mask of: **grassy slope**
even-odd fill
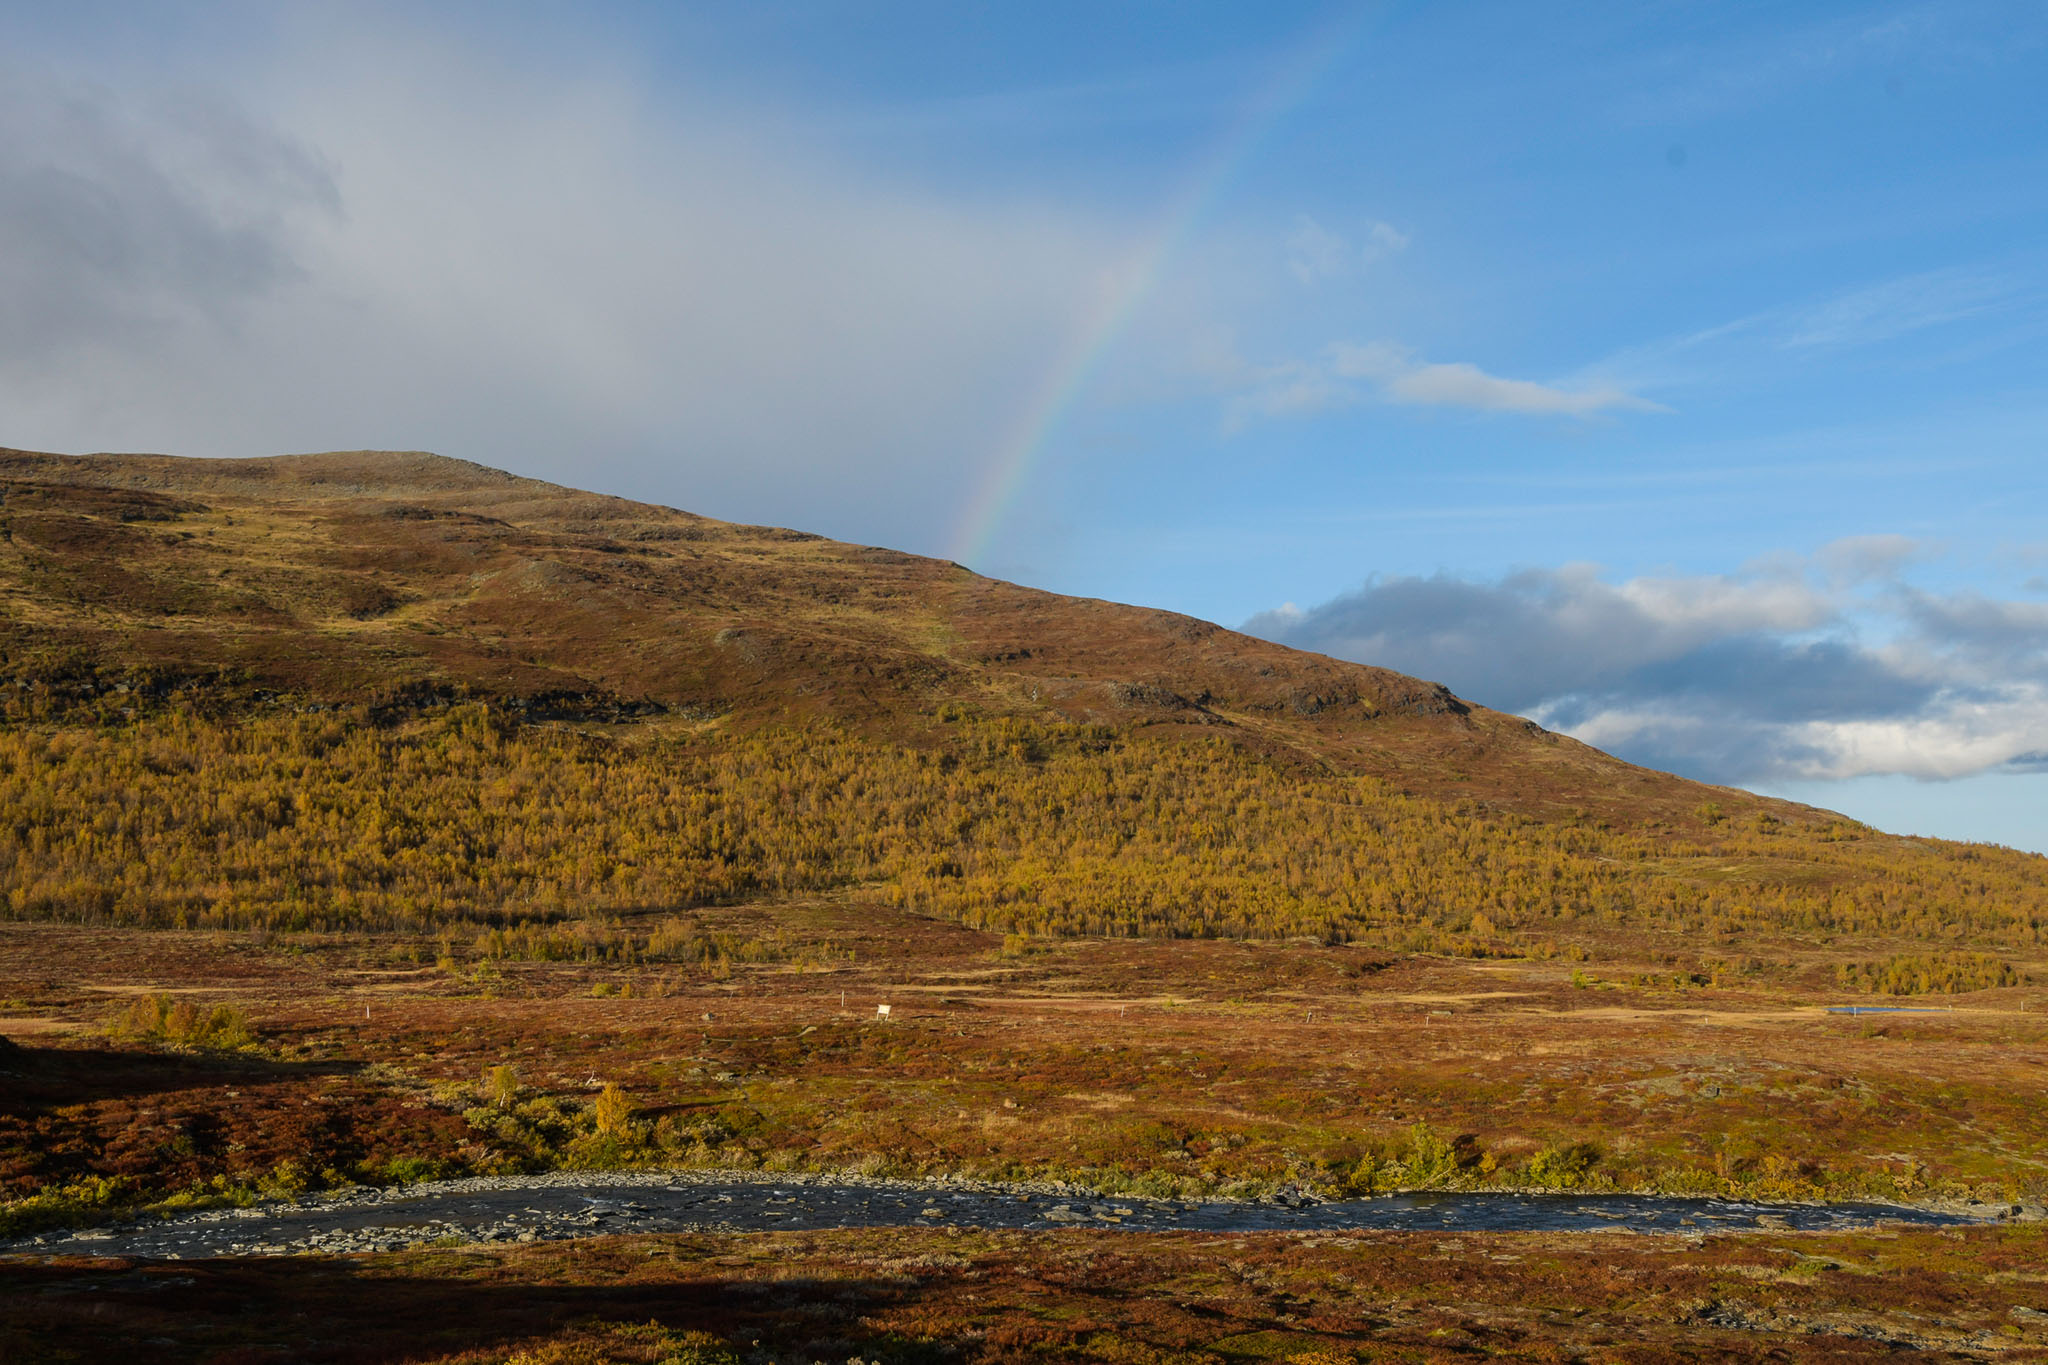
[[[1823,813],[1644,771],[1399,675],[1289,650],[1170,614],[1037,593],[930,561],[565,490],[426,455],[341,455],[235,462],[0,454],[0,782],[8,914],[102,926],[8,925],[0,1011],[72,1031],[151,990],[247,1005],[280,1071],[274,1107],[240,1104],[236,1086],[152,1082],[158,1037],[76,1064],[144,1077],[120,1097],[0,1105],[0,1170],[11,1196],[76,1179],[133,1178],[132,1191],[389,1172],[411,1147],[458,1170],[522,1157],[529,1135],[488,1135],[461,1116],[482,1067],[510,1063],[569,1116],[590,1074],[617,1078],[693,1160],[841,1165],[903,1147],[898,1119],[924,1113],[927,1169],[1197,1172],[1201,1184],[1416,1165],[1411,1125],[1477,1135],[1503,1175],[1530,1181],[1541,1153],[1600,1143],[1595,1181],[1794,1193],[2042,1190],[2041,1037],[2023,985],[1993,981],[1960,1022],[1870,1027],[1817,1014],[1844,964],[1984,947],[2038,973],[2048,860],[1875,834]],[[1204,924],[1318,939],[1275,946],[1079,943],[1036,954],[1004,947],[1002,928],[1188,930],[1200,898],[1223,909]],[[839,989],[873,1000],[938,995],[939,1014],[886,1040],[853,1032]],[[332,1068],[365,1078],[358,1124],[307,1134],[295,1116]],[[140,935],[104,923],[168,923],[179,913],[234,934]],[[694,904],[732,951],[664,918]],[[1131,1052],[1097,1047],[1111,1002]],[[984,981],[1013,982],[1015,999],[982,1002]],[[349,931],[267,940],[264,926]],[[883,815],[905,834],[860,846]]]
[[[1175,614],[1050,594],[980,577],[948,563],[583,493],[425,454],[356,453],[239,461],[0,452],[0,601],[16,673],[69,648],[104,664],[152,664],[180,674],[231,668],[268,687],[345,700],[428,679],[502,696],[599,692],[738,722],[833,715],[873,733],[913,732],[939,700],[966,701],[995,714],[1220,731],[1237,744],[1336,772],[1382,775],[1417,793],[1479,799],[1541,814],[1687,812],[1718,793],[1632,766],[1397,673],[1288,649]],[[1801,807],[1773,806],[1785,818],[1810,818]]]

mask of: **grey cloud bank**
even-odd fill
[[[1255,616],[1244,629],[1280,642],[1426,676],[1482,703],[1517,712],[1635,761],[1717,782],[1748,784],[1892,774],[1935,780],[2042,767],[2048,747],[2048,604],[1925,591],[1899,577],[1917,547],[1896,538],[1861,538],[1740,575],[1605,581],[1592,565],[1525,571],[1488,583],[1450,577],[1381,579],[1308,611],[1287,608]]]
[[[15,73],[0,82],[0,292],[0,374],[17,382],[25,373],[48,385],[79,357],[230,324],[243,305],[297,275],[292,225],[306,215],[330,215],[340,206],[334,184],[316,157],[219,102],[188,94],[126,100],[103,88],[54,84]]]
[[[147,82],[123,89],[50,70],[0,69],[0,410],[8,416],[0,443],[68,451],[116,449],[227,456],[357,447],[426,448],[584,485],[619,487],[700,511],[936,551],[1039,369],[1099,304],[1101,262],[1119,257],[1127,227],[1052,203],[1017,204],[911,184],[830,153],[829,132],[747,109],[660,103],[618,72],[533,74],[413,30],[394,37],[369,20],[322,35],[318,61],[280,51],[262,73],[215,77],[202,96]]]

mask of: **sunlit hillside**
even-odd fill
[[[0,735],[8,914],[160,925],[434,931],[615,918],[618,951],[651,953],[658,917],[710,905],[840,891],[977,927],[1029,933],[1322,939],[1464,954],[1559,953],[1589,933],[1673,935],[1733,971],[1760,934],[1987,949],[2033,948],[2048,923],[2048,860],[1994,849],[1894,838],[1816,811],[1640,770],[1407,677],[1292,651],[1171,614],[1038,593],[932,561],[570,491],[431,456],[358,454],[241,462],[13,454],[4,459],[5,726]]]

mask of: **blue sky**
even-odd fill
[[[1059,590],[1159,605],[1428,676],[1662,768],[1795,795],[1900,829],[2048,848],[2048,18],[2035,4],[1000,4],[0,6],[0,444],[224,455],[355,447],[423,448],[706,512],[962,558],[979,570]]]

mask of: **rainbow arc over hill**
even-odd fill
[[[950,541],[949,558],[969,566],[985,554],[1053,434],[1197,224],[1282,118],[1307,101],[1358,38],[1377,7],[1345,8],[1319,25],[1246,104],[1244,112],[1197,162],[1136,247],[1076,326],[1066,346],[1048,367],[1014,427],[998,446]]]

